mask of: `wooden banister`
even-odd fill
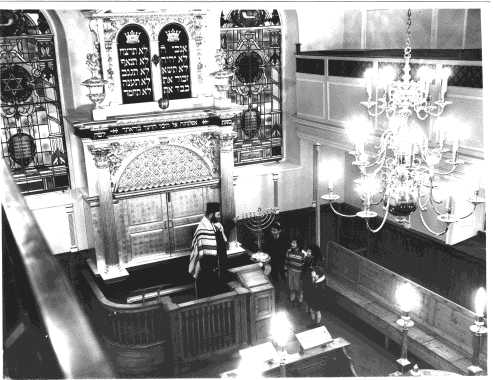
[[[27,298],[23,300],[30,304],[29,312],[32,318],[42,322],[42,326],[36,326],[41,334],[46,334],[54,353],[53,359],[61,372],[58,376],[69,378],[111,378],[115,377],[111,362],[103,350],[82,306],[79,302],[70,282],[57,261],[26,202],[13,180],[10,172],[3,161],[0,164],[0,171],[3,188],[0,195],[5,218],[3,222],[5,226],[4,232],[8,229],[11,241],[4,241],[5,255],[10,255],[23,277],[16,279],[18,285],[23,287]],[[23,365],[27,368],[36,360],[34,352],[31,358],[28,353],[23,359]],[[4,366],[7,373],[15,370],[7,360]]]

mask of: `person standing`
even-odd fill
[[[275,222],[271,225],[270,232],[265,236],[264,250],[270,257],[271,271],[270,275],[273,282],[277,282],[285,279],[284,267],[285,265],[285,257],[289,244],[288,240],[283,233],[279,222]]]
[[[288,272],[288,277],[289,299],[292,304],[297,300],[300,306],[303,301],[303,291],[301,281],[301,277],[305,259],[304,254],[301,250],[299,246],[299,240],[294,238],[291,242],[291,247],[288,249],[286,257],[286,268]]]
[[[321,311],[324,306],[324,301],[325,277],[322,260],[321,251],[317,245],[308,246],[305,257],[303,280],[303,290],[306,303],[313,323],[319,325],[321,322]]]
[[[211,296],[220,292],[223,286],[222,282],[227,260],[227,242],[221,222],[220,203],[212,202],[214,203],[207,203],[205,215],[201,220],[195,231],[192,243],[192,250],[189,263],[189,272],[195,281],[196,297],[201,298]]]

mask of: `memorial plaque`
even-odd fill
[[[36,151],[36,146],[33,138],[29,135],[25,133],[19,132],[11,137],[8,141],[8,152],[11,159],[16,163],[24,167],[28,165],[34,158]]]
[[[182,99],[191,97],[190,76],[189,48],[188,43],[188,36],[183,26],[177,23],[170,23],[163,27],[158,37],[159,43],[159,50],[161,66],[162,90],[163,97],[168,97],[168,99]]]
[[[151,74],[151,66],[149,42],[149,38],[143,27],[135,24],[130,24],[121,29],[117,38],[117,43],[122,95],[122,100],[123,104],[139,103],[153,101],[153,96]]]

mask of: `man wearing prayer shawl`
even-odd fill
[[[192,250],[189,263],[189,272],[195,280],[196,292],[197,299],[210,296],[217,294],[222,291],[222,278],[226,262],[226,239],[223,228],[220,222],[221,215],[219,203],[207,203],[205,215],[200,222],[195,231],[192,243]]]

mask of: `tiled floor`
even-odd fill
[[[324,324],[333,337],[342,337],[352,344],[349,351],[352,357],[358,377],[377,376],[386,376],[390,373],[396,371],[395,358],[379,344],[348,323],[336,314],[324,309],[322,319],[322,324]],[[239,359],[237,354],[218,356],[211,360],[196,363],[195,368],[185,374],[184,377],[197,378],[215,378],[219,377],[221,373],[235,369],[237,366]],[[283,283],[276,286],[277,296],[277,310],[286,310],[287,313],[296,333],[306,330],[312,327],[312,322],[309,315],[306,311],[305,306],[290,306],[285,288],[287,284]],[[288,352],[297,350],[296,343],[293,339],[288,348]]]

